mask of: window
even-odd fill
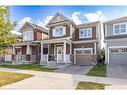
[[[57,37],[62,36],[66,35],[65,34],[65,27],[59,26],[60,27],[55,27],[53,30],[53,36]]]
[[[123,24],[114,24],[113,28],[114,27],[113,33],[114,31],[114,34],[123,34],[127,32],[126,27],[127,24],[121,23]]]
[[[27,31],[23,32],[23,41],[32,41],[33,39],[33,31]]]
[[[92,28],[87,28],[85,29],[81,29],[79,32],[79,38],[91,38],[92,36]]]
[[[120,52],[119,48],[114,48],[116,49],[110,49],[110,52],[113,53],[119,53]]]
[[[121,51],[123,53],[127,53],[127,48],[122,48]]]

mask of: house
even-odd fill
[[[125,65],[127,62],[127,17],[122,17],[120,18],[108,21],[104,23],[105,31],[105,52],[106,50],[105,55],[105,61],[107,64],[116,65]]]
[[[20,31],[22,33],[21,37],[21,41],[18,43],[13,44],[13,50],[12,63],[19,63],[17,64],[28,63],[39,62],[40,60],[40,55],[41,47],[39,42],[37,42],[37,41],[46,39],[48,35],[48,31],[42,27],[39,26],[35,24],[28,22],[27,22],[20,28],[19,33]],[[46,54],[48,51],[48,49],[45,45],[43,48],[44,52],[42,53]]]
[[[97,56],[99,51],[102,47],[102,45],[101,45],[103,41],[102,37],[103,35],[103,27],[101,22],[100,21],[88,23],[77,25],[71,20],[60,13],[56,13],[52,19],[47,23],[46,27],[49,29],[48,34],[48,39],[41,41],[41,48],[42,50],[44,45],[48,45],[48,54],[44,54],[43,52],[44,50],[41,51],[41,64],[46,63],[52,62],[61,63],[72,63],[80,65],[87,65],[96,64],[97,62]]]

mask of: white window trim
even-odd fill
[[[62,26],[58,26],[54,28],[53,29],[53,36],[56,37],[61,37],[65,35],[66,27]],[[63,34],[61,35],[55,35],[54,33],[56,28],[63,28]]]
[[[79,37],[80,39],[87,38],[92,38],[92,28],[85,28],[83,29],[79,29]],[[87,30],[90,29],[91,31],[91,35],[90,36],[82,37],[81,36],[81,30]]]
[[[113,24],[113,35],[116,35],[127,34],[127,22],[123,23],[121,23]],[[120,33],[115,33],[115,25],[122,25],[120,24],[125,24],[126,26],[126,32],[124,33],[123,34],[120,30]],[[121,28],[120,29],[121,31]]]

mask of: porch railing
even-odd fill
[[[13,55],[13,59],[12,57],[13,61],[37,61],[37,55],[30,55],[24,54],[26,55]]]
[[[44,54],[42,58],[42,61],[45,62],[51,61],[55,61],[59,62],[56,55],[52,54]],[[71,56],[73,55],[67,54],[66,55],[66,62],[69,62],[73,60]],[[61,57],[64,58],[64,57],[65,56]],[[63,60],[64,62],[64,59]]]

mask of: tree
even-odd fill
[[[9,7],[5,6],[7,7],[3,6],[0,6],[0,54],[6,53],[5,52],[5,48],[10,46],[17,41],[14,35],[14,34],[11,33],[11,32],[16,26],[16,22],[11,23],[9,16],[10,17]]]

